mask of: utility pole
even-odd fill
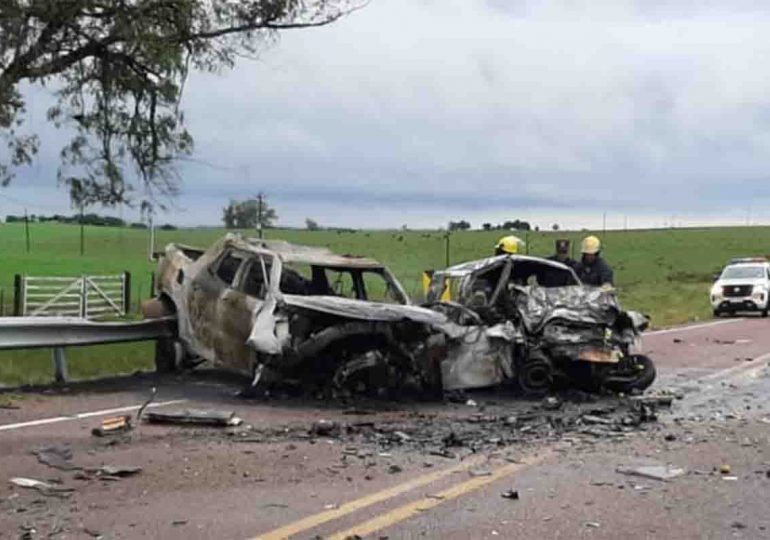
[[[257,195],[257,209],[256,207],[257,215],[257,222],[256,226],[259,240],[263,238],[263,227],[262,223],[263,219],[263,203],[264,195],[261,191]]]
[[[24,221],[25,223],[26,249],[26,252],[29,253],[30,251],[30,241],[29,220],[27,210],[25,207]]]
[[[81,201],[80,208],[80,220],[79,218],[80,226],[80,255],[83,256],[84,254],[84,205]]]
[[[451,233],[448,229],[445,236],[445,267],[448,268],[450,264],[450,239]]]
[[[606,219],[607,215],[605,211],[603,214],[603,228],[602,226],[603,232],[603,236],[606,236]]]
[[[153,215],[154,213],[152,208],[150,208],[148,214],[149,236],[149,243],[148,247],[149,253],[149,260],[154,262],[155,244],[155,235],[154,222]]]

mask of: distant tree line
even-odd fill
[[[506,230],[529,231],[533,229],[529,222],[517,219],[515,220],[509,220],[499,224],[486,223],[482,224],[482,229],[487,231],[492,230]],[[472,228],[471,223],[465,220],[458,221],[450,221],[448,224],[448,231],[460,231],[469,230]]]
[[[82,219],[83,225],[109,227],[124,227],[128,226],[133,229],[147,229],[147,224],[139,222],[128,223],[124,220],[113,216],[103,216],[93,213],[89,213],[82,216],[78,214],[70,216],[55,214],[50,216],[31,214],[28,218],[30,222],[43,223],[52,222],[66,224],[80,224]],[[24,215],[7,215],[5,219],[5,223],[22,223],[26,220]],[[159,227],[162,230],[176,230],[176,226],[169,224],[165,224]]]
[[[512,221],[506,221],[501,224],[496,225],[489,223],[485,223],[481,226],[485,230],[508,230],[529,231],[533,229],[529,222],[517,219]]]
[[[448,231],[459,231],[468,230],[471,228],[471,224],[468,221],[462,220],[458,221],[450,221],[448,224]]]

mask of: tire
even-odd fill
[[[760,314],[762,318],[766,318],[768,317],[768,313],[770,309],[770,306],[766,306],[761,312]]]
[[[539,397],[548,393],[551,389],[553,382],[553,368],[551,363],[547,356],[540,352],[536,352],[529,355],[526,361],[518,368],[517,381],[520,388],[525,395],[535,397]]]
[[[716,318],[720,318],[722,314],[721,310],[715,309],[713,311],[713,317]]]
[[[603,386],[608,389],[615,392],[629,393],[633,390],[642,391],[649,387],[654,381],[656,377],[656,370],[653,362],[649,357],[642,355],[634,355],[631,357],[637,373],[625,374],[611,374],[607,376],[603,382]]]
[[[182,345],[178,340],[171,338],[161,338],[156,340],[155,355],[155,365],[157,373],[173,373],[179,371],[182,367],[184,356],[184,349]]]

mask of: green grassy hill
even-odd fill
[[[615,270],[620,299],[624,306],[650,314],[656,327],[706,319],[711,317],[707,294],[712,278],[731,257],[770,254],[770,227],[738,227],[734,228],[692,229],[610,232],[603,236],[605,256]],[[124,228],[90,227],[85,228],[85,255],[80,255],[80,229],[77,225],[34,224],[30,226],[30,250],[27,254],[24,224],[0,224],[0,286],[6,315],[12,310],[14,274],[71,276],[131,271],[133,278],[133,299],[148,297],[154,263],[148,261],[148,231]],[[421,271],[445,266],[445,233],[425,231],[368,231],[352,232],[285,230],[267,230],[267,236],[305,244],[326,246],[337,252],[372,256],[389,265],[412,295],[421,295]],[[119,346],[85,348],[69,351],[73,377],[86,377],[152,367],[151,344],[128,344]],[[50,380],[49,351],[14,351],[0,354],[0,384],[14,384]],[[451,234],[450,259],[451,264],[490,255],[501,232],[497,231],[469,231]],[[205,247],[226,231],[212,228],[158,231],[157,249],[172,241]],[[529,254],[551,255],[554,238],[570,238],[578,249],[579,240],[587,233],[562,233],[540,232],[520,236],[528,241]]]

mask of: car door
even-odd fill
[[[201,270],[192,280],[187,299],[190,326],[192,330],[192,335],[204,357],[213,362],[220,363],[226,359],[220,355],[223,339],[222,334],[227,330],[222,326],[220,302],[223,295],[233,284],[240,268],[246,259],[245,254],[232,250],[226,250],[206,268]]]
[[[223,291],[217,310],[222,331],[220,332],[217,347],[217,354],[227,366],[250,374],[255,358],[254,350],[247,344],[254,322],[256,313],[262,306],[269,287],[269,281],[272,259],[266,255],[250,255],[242,265],[232,284]]]

